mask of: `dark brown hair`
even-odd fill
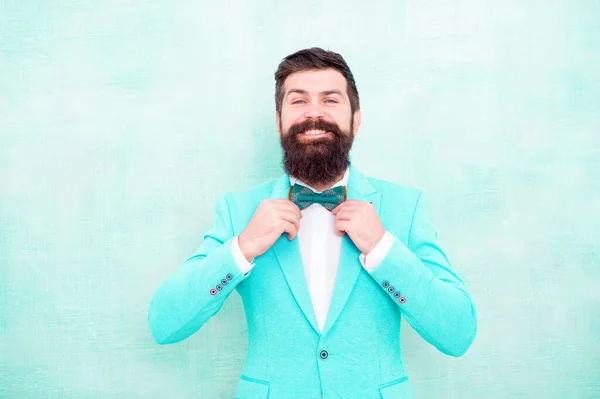
[[[293,73],[308,70],[319,70],[331,68],[340,72],[347,79],[347,94],[350,101],[352,116],[356,110],[360,109],[359,102],[359,97],[357,87],[350,69],[341,55],[332,51],[327,51],[317,47],[300,50],[284,58],[279,65],[275,74],[276,87],[275,94],[276,110],[280,115],[284,93],[284,83],[287,77]]]

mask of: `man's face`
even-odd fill
[[[280,115],[276,112],[276,121],[283,152],[283,166],[287,173],[314,187],[334,183],[345,171],[349,163],[349,153],[361,119],[360,110],[356,110],[353,116],[347,91],[347,81],[341,73],[333,69],[296,72],[288,76],[284,84],[284,93]]]

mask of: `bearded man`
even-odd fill
[[[237,387],[236,399],[338,398],[382,399],[409,399],[415,396],[406,372],[400,344],[401,317],[424,339],[444,354],[456,357],[464,355],[476,336],[477,320],[472,298],[438,243],[426,195],[420,190],[366,176],[350,163],[349,153],[361,122],[358,91],[350,68],[338,53],[310,47],[283,58],[275,74],[276,124],[283,152],[284,173],[280,178],[263,183],[243,192],[229,192],[218,196],[212,229],[208,231],[198,249],[156,291],[149,307],[149,322],[154,339],[160,344],[176,343],[191,336],[216,314],[232,291],[237,291],[243,300],[249,337],[246,359]]]

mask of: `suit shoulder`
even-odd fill
[[[230,202],[233,201],[233,202],[240,201],[245,202],[251,199],[268,198],[272,191],[278,179],[274,179],[258,184],[246,189],[230,190],[223,194]]]
[[[400,196],[408,200],[412,199],[416,201],[423,191],[422,189],[408,186],[372,177],[367,177],[370,184],[384,195],[389,195]]]

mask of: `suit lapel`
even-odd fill
[[[342,243],[340,257],[331,303],[328,311],[325,325],[322,334],[325,336],[337,320],[345,305],[360,273],[363,268],[359,258],[361,252],[354,244],[348,234],[342,235]],[[347,200],[357,200],[372,203],[377,213],[380,214],[380,209],[381,193],[372,186],[364,175],[350,165],[350,171],[347,194]]]
[[[317,334],[321,335],[316,319],[307,284],[297,236],[290,242],[286,234],[282,234],[272,247],[272,248],[292,293],[304,315]],[[346,303],[362,267],[359,258],[360,252],[347,234],[342,237],[342,243],[340,257],[335,284],[325,326],[322,335],[326,334],[334,324],[344,307]],[[369,182],[365,176],[350,164],[350,170],[347,191],[347,199],[371,202],[379,215],[381,195]],[[290,186],[289,174],[285,173],[280,177],[272,191],[270,198],[287,198]]]

